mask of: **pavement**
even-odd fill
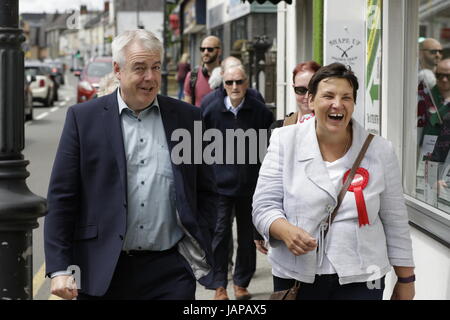
[[[271,269],[267,256],[257,251],[257,259],[256,270],[248,288],[247,289],[252,295],[252,300],[268,300],[273,290],[273,283]],[[215,291],[206,289],[197,282],[196,299],[199,300],[213,300]],[[227,290],[230,300],[235,300],[231,273],[228,274],[228,285]],[[234,247],[235,251],[237,247],[236,232],[236,223],[233,223]]]

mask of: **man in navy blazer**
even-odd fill
[[[125,31],[112,42],[114,71],[121,85],[114,93],[69,108],[51,176],[48,195],[48,214],[45,220],[45,240],[46,274],[52,278],[51,292],[65,299],[134,299],[195,299],[195,280],[206,276],[211,268],[211,233],[215,225],[216,193],[212,169],[208,165],[191,163],[173,164],[170,153],[177,142],[170,139],[176,128],[194,133],[194,121],[201,121],[200,109],[183,102],[157,94],[161,82],[162,44],[151,32],[143,30]],[[77,271],[73,279],[70,270]]]

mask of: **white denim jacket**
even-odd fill
[[[363,192],[370,224],[359,228],[355,198],[353,192],[347,192],[335,219],[324,242],[320,240],[320,225],[328,220],[329,215],[337,204],[338,189],[332,184],[320,152],[315,129],[315,120],[311,119],[303,124],[287,126],[274,130],[268,151],[260,169],[258,182],[253,199],[253,221],[257,229],[270,244],[268,257],[274,270],[302,282],[313,283],[318,269],[318,264],[323,257],[319,250],[323,249],[336,271],[342,284],[379,279],[391,270],[391,266],[414,267],[410,230],[401,182],[400,171],[395,153],[390,142],[378,136],[373,139],[360,166],[369,171],[369,181]],[[282,242],[269,236],[270,225],[278,218],[282,218],[306,231],[319,241],[319,249],[300,256],[294,256]],[[368,134],[366,130],[353,119],[353,143],[347,154],[347,169],[351,168]]]

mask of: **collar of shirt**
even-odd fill
[[[120,92],[120,88],[118,88],[117,93],[118,104],[119,110],[119,115],[121,115],[124,110],[128,110],[132,113],[131,114],[136,116],[135,112],[130,108],[128,106],[122,98]],[[159,110],[159,104],[156,96],[154,100],[146,109],[145,109],[141,111],[141,113],[146,111],[150,109],[154,106]]]
[[[242,107],[244,103],[245,99],[245,96],[243,99],[240,104],[236,107],[233,107],[233,104],[232,106],[230,98],[229,96],[225,96],[224,101],[225,107],[226,105],[227,110],[231,111],[234,115],[237,115],[238,112]]]

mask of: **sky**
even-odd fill
[[[72,10],[80,7],[80,5],[87,5],[88,10],[96,10],[103,9],[103,4],[104,0],[19,0],[19,13],[54,13],[56,9],[60,13],[66,12],[66,10]]]

